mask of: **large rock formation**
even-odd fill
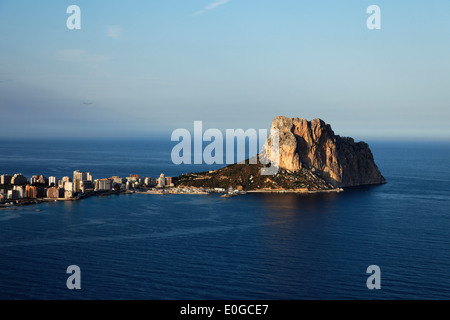
[[[345,187],[385,183],[385,180],[378,169],[368,145],[363,142],[356,143],[352,138],[344,138],[334,134],[330,126],[320,119],[315,119],[310,122],[304,119],[279,116],[273,120],[271,134],[259,156],[259,161],[254,164],[247,160],[245,164],[234,164],[218,170],[207,172],[186,174],[176,178],[177,186],[186,187],[219,188],[240,188],[248,190],[295,191],[295,192],[336,190]],[[271,144],[272,139],[278,141],[279,157],[272,153]],[[279,167],[272,173],[262,173],[262,168],[267,169],[268,165]],[[279,135],[278,140],[274,134],[276,129]],[[271,164],[266,163],[268,157]]]
[[[385,183],[385,180],[375,163],[372,153],[368,145],[362,141],[357,143],[351,138],[345,138],[335,135],[330,125],[319,119],[309,121],[299,118],[289,118],[282,116],[278,116],[273,121],[271,129],[279,129],[279,168],[294,172],[304,169],[309,170],[321,177],[335,187],[344,187]],[[268,154],[273,164],[278,160],[272,156],[269,139],[260,155],[264,157]]]

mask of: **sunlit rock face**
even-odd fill
[[[271,137],[267,142],[262,151],[262,156],[268,155],[273,164],[278,162],[279,167],[294,172],[305,167],[320,176],[335,187],[344,187],[377,184],[386,183],[375,162],[373,155],[368,145],[364,142],[356,142],[351,138],[345,138],[335,135],[330,125],[318,118],[311,121],[300,118],[290,118],[278,115],[273,121],[271,128],[279,131],[279,159],[275,158],[271,150]]]

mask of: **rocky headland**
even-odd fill
[[[177,185],[189,187],[228,188],[247,190],[300,191],[323,191],[356,186],[382,184],[386,182],[375,163],[373,155],[367,143],[363,142],[355,142],[353,138],[336,136],[329,124],[320,119],[308,120],[300,118],[291,118],[279,116],[272,121],[271,132],[279,131],[279,157],[274,158],[271,151],[270,136],[260,154],[259,159],[270,159],[272,164],[278,164],[279,169],[277,173],[271,176],[261,175],[261,169],[265,166],[259,162],[251,165],[247,160],[245,164],[234,164],[213,172],[193,173],[180,176],[177,180]]]

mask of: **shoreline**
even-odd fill
[[[21,201],[20,200],[15,203],[8,203],[0,204],[0,210],[13,210],[18,207],[24,206],[39,205],[43,203],[60,202],[67,202],[78,201],[92,197],[102,197],[115,195],[130,194],[153,195],[201,195],[222,194],[226,195],[227,192],[194,191],[190,192],[185,190],[184,191],[172,190],[166,190],[129,191],[120,192],[115,192],[83,195],[73,198],[41,198],[32,200],[28,199]],[[306,194],[329,193],[339,193],[345,191],[341,188],[335,188],[337,189],[321,190],[316,190],[312,191],[308,190],[275,190],[265,189],[244,191],[244,193],[236,193],[235,196],[240,196],[252,193],[255,194],[262,194],[266,193],[275,194]]]
[[[135,194],[154,195],[171,195],[175,194],[184,195],[208,195],[212,193],[210,192],[182,192],[170,191],[166,192],[156,191],[151,191],[141,192],[137,191],[135,192],[131,192]]]
[[[303,190],[272,190],[266,189],[245,191],[248,193],[267,193],[284,194],[288,193],[305,194],[327,193],[337,193],[344,192],[344,188],[334,188],[336,189],[320,190],[307,190],[309,191]]]

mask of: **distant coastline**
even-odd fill
[[[342,192],[345,190],[342,188],[334,188],[336,189],[320,190],[272,190],[268,189],[252,190],[246,192],[249,193],[271,193],[280,194],[290,193],[305,194],[326,193],[337,193]]]
[[[53,176],[48,179],[43,176],[34,176],[29,180],[25,180],[22,174],[15,174],[14,176],[2,175],[0,182],[0,209],[9,209],[20,206],[38,205],[43,203],[67,201],[77,201],[96,196],[101,197],[126,194],[159,195],[200,195],[221,194],[225,197],[232,196],[244,195],[248,193],[261,193],[284,194],[289,193],[306,194],[340,192],[344,191],[342,188],[311,190],[307,188],[293,189],[270,189],[266,188],[256,189],[246,191],[241,189],[233,188],[220,188],[185,186],[177,186],[178,178],[169,178],[162,175],[157,179],[152,180],[148,177],[143,179],[136,175],[132,175],[124,179],[116,177],[93,180],[89,173],[82,173],[78,171],[74,171],[74,179],[66,177],[61,180],[56,179]],[[78,181],[77,176],[84,174],[89,180],[82,180]],[[122,179],[123,184],[112,184],[114,180],[119,181]],[[19,180],[20,184],[15,184],[15,180]],[[166,183],[170,180],[170,184]]]

